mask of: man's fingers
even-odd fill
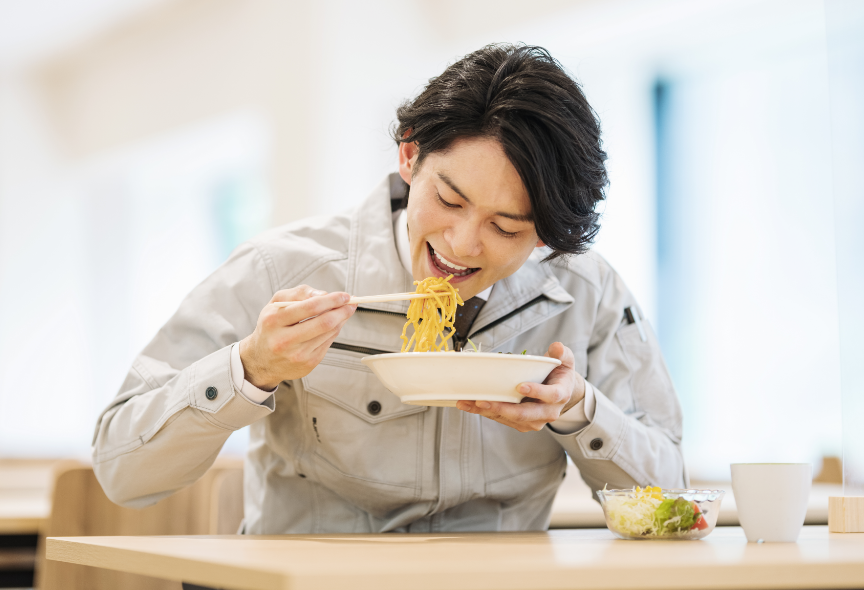
[[[318,290],[306,285],[301,285],[293,288],[281,290],[276,292],[271,299],[271,303],[277,302],[298,301],[302,301],[312,297],[326,295],[325,291]]]
[[[518,392],[526,397],[519,404],[500,402],[474,401],[461,401],[457,403],[457,409],[480,415],[523,432],[540,430],[548,423],[558,419],[563,406],[571,399],[575,369],[575,358],[571,350],[558,341],[549,346],[547,356],[561,361],[561,365],[555,368],[543,384],[523,382],[517,388]]]
[[[322,314],[328,311],[344,306],[351,297],[346,293],[337,292],[321,296],[314,296],[310,298],[276,310],[274,315],[280,326],[292,326],[301,322]]]
[[[560,342],[555,342],[550,345],[548,350],[546,356],[560,360],[563,363],[558,368],[562,368],[574,369],[575,365],[575,358],[572,350],[565,346]]]
[[[322,358],[338,336],[341,329],[341,327],[335,330],[319,345],[315,348],[313,353],[316,358]]]
[[[519,393],[528,398],[533,398],[547,404],[557,404],[566,403],[570,398],[570,394],[558,383],[539,384],[535,383],[522,383],[518,389]]]
[[[517,391],[524,396],[534,398],[547,403],[556,404],[566,402],[570,395],[560,389],[559,384],[570,382],[570,373],[574,370],[575,358],[571,350],[559,342],[551,344],[546,355],[559,360],[563,363],[551,371],[544,384],[526,382],[522,383],[517,387]]]
[[[344,305],[324,312],[309,320],[290,327],[294,332],[294,336],[298,342],[306,342],[333,330],[341,330],[342,325],[352,316],[356,309],[356,305]]]
[[[541,430],[553,419],[545,418],[539,420],[529,421],[511,421],[499,416],[490,416],[485,414],[483,410],[478,409],[472,402],[459,402],[457,408],[468,413],[476,414],[482,417],[490,419],[520,432],[528,432]]]
[[[573,371],[575,371],[575,357],[570,349],[559,342],[550,345],[546,356],[560,360],[562,364],[553,369],[543,383],[550,385],[567,382],[570,378]]]
[[[474,406],[480,415],[501,422],[507,422],[514,424],[533,422],[547,422],[554,421],[558,416],[555,409],[548,404],[530,402],[517,404],[502,402],[475,402]],[[488,409],[480,406],[488,404]]]
[[[318,336],[301,345],[312,352],[311,356],[315,357],[322,345],[326,348],[328,348],[332,342],[339,334],[341,330],[341,326]]]

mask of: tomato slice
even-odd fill
[[[699,530],[704,530],[708,528],[708,524],[706,520],[702,514],[702,512],[698,504],[694,502],[693,505],[694,514],[698,515],[697,516],[697,520],[691,528],[692,531],[694,529]]]

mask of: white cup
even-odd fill
[[[811,467],[810,463],[794,464],[773,463],[775,464],[731,464],[732,484],[739,520],[749,542],[796,542],[805,519],[811,485]]]

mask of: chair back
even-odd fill
[[[154,578],[44,559],[44,538],[72,536],[235,534],[242,518],[242,460],[219,460],[198,482],[149,507],[139,510],[118,506],[107,498],[90,465],[68,465],[56,475],[52,498],[51,514],[42,539],[37,566],[35,587],[44,590],[89,590],[122,588],[126,590],[180,590],[180,583]]]
[[[238,533],[244,516],[243,505],[243,473],[242,465],[238,468],[228,468],[220,469],[214,476],[211,495],[211,511],[209,528],[210,534],[225,535]]]

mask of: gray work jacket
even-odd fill
[[[682,422],[681,410],[654,333],[646,321],[647,343],[624,317],[624,308],[637,304],[615,271],[595,252],[552,263],[540,263],[546,252],[538,249],[514,275],[499,281],[472,327],[471,339],[487,351],[544,353],[551,342],[561,341],[575,352],[576,370],[595,387],[596,407],[592,423],[574,434],[561,435],[548,428],[527,434],[458,409],[402,405],[359,360],[370,353],[399,352],[407,302],[367,304],[356,311],[320,364],[304,378],[282,383],[264,404],[253,403],[234,388],[230,371],[230,347],[254,331],[259,313],[276,291],[302,284],[359,295],[412,291],[412,278],[399,262],[393,231],[391,204],[403,195],[393,177],[384,182],[352,213],[308,219],[272,230],[240,246],[223,265],[188,295],[177,311],[134,362],[119,393],[97,421],[93,451],[94,469],[108,497],[119,504],[135,507],[149,506],[203,476],[231,432],[252,425],[245,474],[245,531],[251,534],[534,530],[548,527],[551,504],[566,470],[565,450],[591,488],[642,486],[685,487],[686,476],[680,449]]]

